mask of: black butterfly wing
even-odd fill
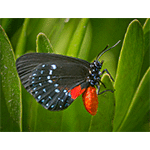
[[[81,85],[88,86],[88,84],[86,81],[86,77],[88,76],[89,72],[89,67],[90,63],[86,61],[79,59],[56,54],[38,53],[30,53],[24,55],[17,59],[16,64],[17,70],[20,77],[22,83],[29,93],[31,93],[34,97],[41,105],[47,109],[52,110],[61,110],[66,108],[72,103],[74,99],[72,99],[70,94],[68,91],[73,88],[81,84]]]

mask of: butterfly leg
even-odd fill
[[[108,91],[109,91],[113,93],[115,92],[112,90],[105,90],[97,94],[99,95],[104,93]]]
[[[107,69],[104,69],[101,73],[101,75],[105,73],[103,72],[107,72],[108,76],[109,75],[113,82],[114,82],[114,79],[113,78]]]
[[[96,85],[98,89],[97,94],[98,95],[99,95],[100,89],[100,85]]]
[[[99,82],[106,88],[105,84],[101,81]]]
[[[100,91],[100,85],[96,85],[98,89],[97,94],[98,95],[105,93],[105,92],[109,91],[113,93],[115,92],[112,90],[107,89],[109,90],[105,90],[101,92]]]
[[[98,87],[97,96],[100,91],[100,85],[98,84],[96,85],[97,89]],[[106,88],[106,87],[102,81],[100,79],[100,83]]]

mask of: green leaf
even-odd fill
[[[0,79],[1,77],[0,91],[2,92],[1,95],[0,101],[1,105],[0,119],[1,121],[1,131],[22,131],[22,110],[21,95],[21,91],[20,84],[15,65],[15,59],[12,47],[8,38],[3,28],[0,25],[0,62],[1,72]]]
[[[69,22],[65,23],[64,26],[64,27],[55,45],[54,44],[54,49],[56,53],[62,54],[66,54],[70,43],[71,39],[76,28],[78,24],[79,20],[80,19],[70,19]]]
[[[74,33],[74,34],[70,43],[70,45],[67,52],[67,55],[75,57],[77,57],[79,53],[80,47],[81,49],[81,45],[83,41],[83,40],[86,30],[89,19],[88,18],[84,18],[82,19],[81,19],[77,27],[75,32]]]
[[[28,31],[27,34],[27,41],[26,50],[32,50],[30,49],[35,50],[36,48],[36,41],[35,43],[37,35],[41,32],[47,35],[48,39],[49,38],[53,46],[54,45],[53,41],[54,43],[57,38],[55,40],[51,38],[48,37],[54,36],[53,35],[53,34],[55,26],[62,26],[62,24],[61,20],[65,20],[64,19],[54,18],[33,18],[29,23],[27,30]]]
[[[115,101],[114,97],[114,93],[112,93],[108,91],[109,92],[106,92],[98,96],[99,101],[99,105],[97,114],[96,115],[92,117],[89,131],[96,132],[108,132],[112,131],[113,127],[112,120],[113,120],[114,112],[115,104],[114,106]],[[110,80],[109,76],[105,74],[102,78],[102,82],[104,83],[107,88],[108,89],[113,90],[113,86],[111,81]],[[101,86],[101,91],[107,90],[102,86],[104,85],[101,85]]]
[[[92,40],[92,28],[90,20],[87,25],[87,27],[83,41],[79,52],[78,58],[86,60],[88,60],[89,53],[91,48]]]
[[[16,58],[17,58],[24,54],[25,50],[26,42],[26,34],[27,30],[26,32],[28,24],[30,19],[28,18],[26,18],[23,25],[21,34],[19,38],[18,43],[16,47],[16,52],[15,50]]]
[[[135,20],[130,23],[124,38],[123,44],[120,55],[118,65],[116,78],[114,87],[116,91],[115,92],[116,105],[115,109],[114,126],[114,131],[118,131],[119,128],[122,122],[123,121],[128,110],[133,97],[139,83],[140,79],[140,73],[142,65],[143,59],[143,36],[143,32],[142,28],[140,24],[137,20]]]
[[[37,112],[36,116],[33,117],[36,117],[35,127],[34,131],[39,132],[43,131],[44,132],[56,132],[61,131],[61,125],[62,115],[62,111],[58,112],[54,112],[47,110],[39,104],[37,104]]]
[[[148,68],[150,64],[149,62],[150,56],[150,19],[147,19],[144,24],[143,26],[144,36],[144,56],[142,68],[141,73],[141,78],[142,78]]]
[[[53,51],[52,45],[51,44],[49,40],[44,33],[39,33],[37,36],[36,44],[37,46],[36,51],[39,53],[52,53]]]
[[[144,48],[144,52],[145,56],[147,51],[148,52],[150,49],[150,19],[148,18],[145,22],[144,26],[143,24],[144,37],[145,41]]]
[[[131,131],[137,126],[140,124],[140,126],[143,122],[143,119],[145,116],[150,110],[149,104],[150,102],[149,92],[150,90],[150,67],[149,67],[142,79],[136,91],[129,108],[123,121],[118,131]]]
[[[82,98],[81,94],[67,109],[63,111],[62,123],[61,126],[62,126],[61,129],[62,132],[87,132],[89,128],[91,116],[86,110],[84,107],[82,99]]]
[[[0,23],[4,29],[8,36],[11,42],[12,35],[13,36],[17,30],[21,27],[24,21],[24,18],[1,18],[0,21]],[[12,45],[12,42],[11,43]]]
[[[35,126],[36,116],[35,118],[37,111],[37,103],[33,96],[29,93],[26,90],[22,85],[22,110],[23,108],[22,116],[23,120],[22,121],[22,131],[27,132],[32,132],[35,130]]]

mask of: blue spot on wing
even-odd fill
[[[31,93],[40,104],[47,109],[52,110],[61,110],[67,108],[73,101],[73,99],[71,99],[71,96],[65,88],[65,87],[62,88],[59,83],[59,78],[57,81],[57,77],[52,75],[53,71],[45,68],[49,67],[45,65],[41,65],[41,67],[35,69],[30,78],[30,83]],[[51,65],[51,69],[56,69],[56,67],[55,65]],[[43,69],[47,69],[45,70]],[[34,82],[34,86],[33,84]]]

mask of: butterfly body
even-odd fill
[[[95,115],[97,111],[98,103],[98,99],[97,94],[99,94],[100,87],[99,83],[101,82],[101,76],[104,72],[100,71],[103,62],[100,63],[97,59],[92,64],[84,60],[72,57],[65,56],[57,54],[41,53],[27,53],[17,59],[16,63],[16,67],[20,78],[23,85],[26,89],[37,101],[39,103],[45,108],[52,111],[57,111],[65,109],[79,96],[83,93],[83,101],[86,109],[91,115]],[[96,94],[96,90],[95,86],[98,87],[98,91]]]

